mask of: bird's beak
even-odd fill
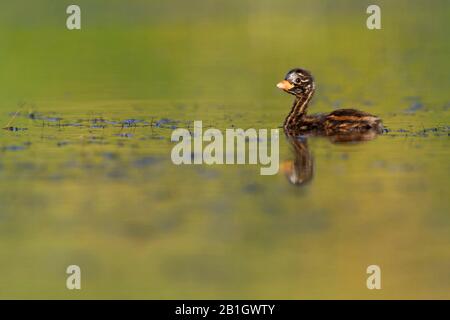
[[[293,85],[289,82],[286,80],[284,80],[280,82],[277,85],[277,87],[285,91],[287,91],[293,88],[295,86]]]

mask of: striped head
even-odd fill
[[[315,87],[313,78],[309,71],[300,68],[296,68],[289,71],[286,75],[283,81],[279,82],[276,86],[286,92],[299,97],[309,93],[314,90]]]

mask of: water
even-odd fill
[[[0,131],[0,297],[48,298],[450,298],[450,226],[448,193],[449,151],[449,84],[448,3],[411,1],[382,2],[383,30],[369,32],[365,27],[365,7],[357,0],[338,4],[332,1],[219,1],[214,5],[195,0],[188,6],[179,1],[125,4],[121,1],[80,1],[83,16],[81,32],[64,30],[65,6],[38,0],[26,11],[21,9],[25,1],[17,1],[1,11],[0,125],[6,125],[19,110],[10,127],[27,130]],[[283,170],[276,176],[260,176],[258,166],[174,166],[170,159],[172,129],[189,126],[195,119],[215,128],[278,128],[289,110],[292,99],[274,86],[295,65],[309,69],[316,78],[317,91],[309,112],[322,112],[351,106],[379,115],[389,131],[373,140],[356,143],[335,143],[325,138],[308,138],[305,156],[310,170],[305,183],[293,186],[285,172],[296,158],[295,148],[283,137],[279,146]],[[76,293],[65,288],[67,265],[76,264],[82,268],[82,290]],[[382,291],[366,290],[366,268],[373,263],[382,268]]]

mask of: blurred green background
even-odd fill
[[[275,1],[271,0],[167,1],[76,1],[82,12],[82,30],[66,30],[66,8],[72,1],[28,0],[0,4],[0,124],[28,130],[0,131],[0,298],[446,298],[450,298],[449,139],[449,20],[449,1],[376,1],[382,11],[382,31],[366,29],[366,8],[374,1]],[[315,163],[314,181],[302,187],[290,185],[282,173],[275,176],[260,176],[258,166],[174,166],[170,159],[172,128],[189,126],[193,120],[203,120],[205,127],[279,128],[291,105],[291,98],[274,87],[290,68],[299,66],[310,70],[315,77],[317,90],[310,112],[321,112],[352,106],[381,116],[389,132],[373,141],[356,144],[333,144],[322,138],[308,140]],[[381,265],[383,290],[371,291],[366,288],[366,267],[372,264]],[[66,290],[66,266],[76,264],[82,268],[82,291]],[[294,158],[290,145],[281,139],[281,162]]]

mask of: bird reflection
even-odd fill
[[[300,135],[292,133],[288,130],[284,130],[287,140],[291,146],[293,154],[293,159],[284,161],[281,165],[281,170],[285,175],[289,182],[294,185],[301,186],[305,185],[312,181],[314,174],[314,159],[308,145],[308,138],[312,137],[323,136],[329,139],[333,143],[349,143],[369,141],[374,139],[380,132],[373,130],[362,132],[355,132],[339,134],[327,136],[321,135],[313,132]]]
[[[285,161],[281,165],[281,169],[285,174],[289,182],[295,185],[304,185],[311,181],[313,176],[314,170],[314,163],[312,155],[308,145],[308,136],[293,136],[287,135],[287,139],[291,146],[293,151],[294,159]]]

